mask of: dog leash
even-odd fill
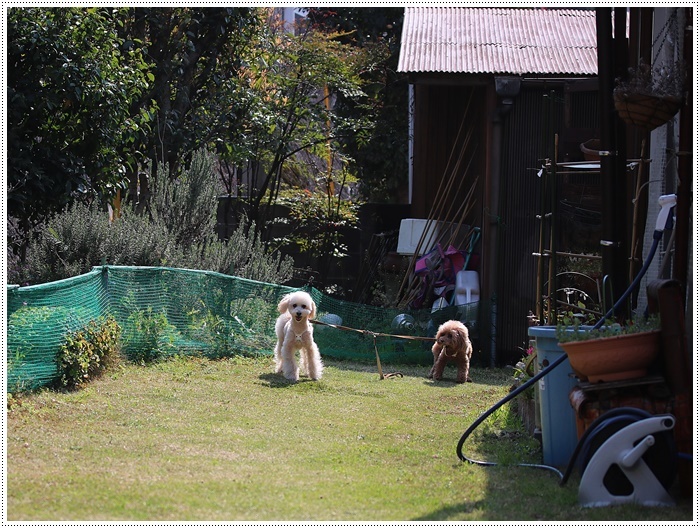
[[[378,371],[381,381],[388,378],[399,377],[403,377],[403,374],[400,372],[396,372],[384,374],[382,371],[380,359],[376,342],[377,336],[375,333],[373,336],[373,340],[376,359]]]
[[[346,331],[352,331],[372,336],[378,371],[381,380],[397,377],[403,377],[402,372],[396,372],[384,374],[382,371],[381,363],[376,342],[377,337],[389,337],[413,340],[434,341],[434,338],[423,337],[419,336],[410,336],[400,335],[381,333],[357,329],[341,325],[333,324],[316,320],[310,320],[311,323],[318,324]]]
[[[356,332],[377,337],[391,337],[412,340],[435,341],[435,338],[419,336],[413,336],[390,334],[383,333],[366,330],[357,329],[345,326],[329,323],[322,321],[310,319],[311,323],[327,326],[343,330]]]

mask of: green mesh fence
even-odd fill
[[[109,315],[114,317],[122,328],[121,352],[131,361],[146,361],[178,354],[199,354],[215,358],[238,354],[272,355],[275,343],[274,324],[278,315],[277,304],[283,295],[298,288],[259,282],[207,271],[146,267],[101,266],[84,275],[47,284],[27,287],[8,286],[7,383],[9,392],[31,390],[52,383],[58,375],[57,358],[67,335],[86,326],[89,322]],[[475,327],[479,303],[456,307],[448,307],[438,311],[389,309],[340,301],[310,287],[309,291],[317,305],[317,320],[358,330],[350,331],[319,324],[314,327],[315,339],[323,356],[358,361],[375,362],[375,345],[381,361],[409,364],[431,364],[430,342],[395,336],[434,336],[437,326],[448,319],[460,319]]]
[[[49,383],[55,379],[58,374],[56,358],[61,346],[65,341],[65,336],[86,326],[89,322],[107,313],[109,305],[108,293],[104,283],[104,276],[98,269],[84,275],[38,286],[18,288],[10,286],[7,293],[8,315],[7,326],[7,382],[9,391],[34,389]]]

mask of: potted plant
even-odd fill
[[[646,375],[650,366],[658,355],[660,348],[660,333],[658,317],[652,317],[631,321],[624,325],[612,322],[597,329],[588,328],[584,329],[577,325],[570,326],[558,325],[557,330],[558,345],[567,355],[573,371],[580,380],[593,383],[615,381],[642,377]]]
[[[625,122],[648,130],[652,130],[669,121],[680,110],[683,100],[683,86],[685,75],[684,67],[682,61],[654,67],[640,60],[638,67],[628,69],[629,74],[627,80],[616,79],[617,85],[613,92],[614,104],[619,116]]]

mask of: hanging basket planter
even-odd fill
[[[637,93],[625,91],[618,88],[613,92],[615,109],[620,117],[625,123],[651,131],[671,120],[682,107],[682,97],[656,95],[645,93]]]
[[[681,108],[683,101],[685,75],[685,63],[681,60],[675,61],[671,60],[658,61],[658,53],[651,65],[641,60],[633,67],[629,68],[625,79],[616,79],[617,86],[613,89],[613,97],[615,109],[622,120],[631,125],[651,131],[672,119]],[[668,26],[675,20],[675,16],[666,21]],[[662,32],[657,39],[666,34]]]

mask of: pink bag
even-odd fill
[[[432,275],[434,279],[434,286],[439,287],[454,283],[457,271],[461,271],[465,263],[465,255],[451,245],[444,252],[439,242],[434,249],[416,261],[415,270],[415,274],[421,276]]]
[[[462,270],[465,264],[466,260],[465,254],[456,249],[451,244],[444,252],[439,242],[434,249],[416,261],[415,270],[415,275],[422,277],[422,283],[421,292],[415,300],[410,303],[411,307],[417,309],[421,307],[429,294],[432,295],[432,291],[436,288],[454,285],[457,272]],[[443,289],[443,295],[449,294],[454,288],[447,288]]]

